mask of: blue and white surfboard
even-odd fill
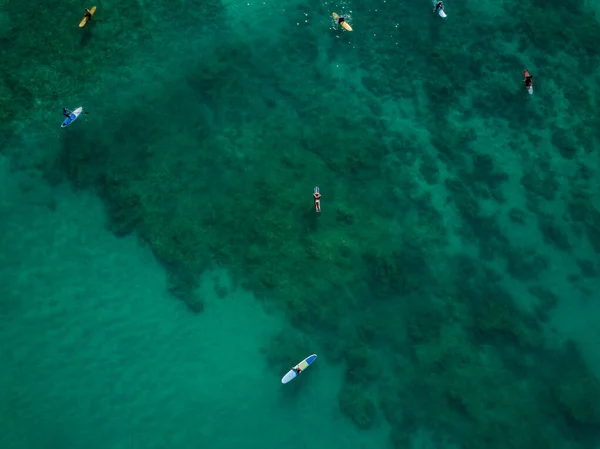
[[[302,361],[290,370],[281,380],[284,385],[289,382],[295,378],[307,368],[316,360],[317,356],[318,355],[314,354],[309,356]]]
[[[80,108],[75,109],[63,122],[61,125],[61,128],[64,128],[68,126],[74,122],[78,117],[81,113],[83,108],[79,107]]]

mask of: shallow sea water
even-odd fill
[[[77,28],[84,6],[51,1],[41,17],[37,6],[11,1],[0,4],[0,180],[0,417],[0,445],[4,448],[149,448],[202,446],[214,448],[295,447],[328,448],[515,448],[536,447],[598,449],[600,440],[600,362],[597,295],[600,265],[599,132],[597,18],[578,2],[564,2],[540,15],[540,2],[446,2],[447,20],[436,17],[429,2],[238,1],[196,2],[103,1],[89,26]],[[307,373],[284,388],[279,379],[296,362],[313,352],[320,356]],[[71,127],[60,129],[61,107],[87,110]],[[342,32],[330,17],[332,12],[343,13],[355,31]],[[525,67],[534,75],[534,95],[526,95],[521,82]],[[315,215],[311,195],[316,184],[323,194],[323,213]]]

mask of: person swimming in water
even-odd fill
[[[321,207],[320,203],[321,195],[318,188],[315,188],[313,195],[315,206],[316,212],[320,212],[321,211]]]
[[[440,10],[444,10],[444,8],[443,1],[438,1],[433,10],[433,12],[438,12]]]

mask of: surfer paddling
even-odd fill
[[[433,12],[434,12],[438,13],[441,9],[443,12],[444,8],[443,1],[438,1],[435,6],[433,10]]]
[[[316,212],[319,213],[321,212],[321,202],[320,204],[321,199],[321,195],[318,187],[316,187],[315,186],[313,195],[315,207]]]
[[[533,89],[533,85],[532,81],[533,77],[532,76],[528,71],[529,70],[525,70],[524,75],[524,82],[525,86],[529,93],[532,93]]]
[[[98,7],[94,6],[90,9],[85,8],[85,14],[81,21],[80,20],[79,27],[81,28],[87,25],[88,22],[92,19],[94,14],[95,14],[97,8]]]
[[[347,23],[345,17],[341,16],[339,16],[336,12],[332,13],[333,19],[343,28],[348,31],[352,31],[352,27]]]

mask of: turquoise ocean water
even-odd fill
[[[161,3],[103,0],[86,28],[76,26],[90,4],[52,0],[42,6],[7,0],[0,5],[0,448],[14,449],[245,448],[600,449],[600,334],[598,330],[600,269],[600,182],[599,23],[593,4],[568,0],[552,7],[540,1],[446,2],[446,20],[434,15],[430,1],[205,1],[177,0]],[[320,357],[305,374],[284,387],[279,380],[290,367],[313,352]],[[88,111],[67,129],[60,129],[62,107]],[[345,16],[355,31],[341,31],[331,18],[332,11]],[[314,185],[323,193],[322,214],[316,215],[311,197]],[[534,95],[523,90],[523,69],[534,74]]]

